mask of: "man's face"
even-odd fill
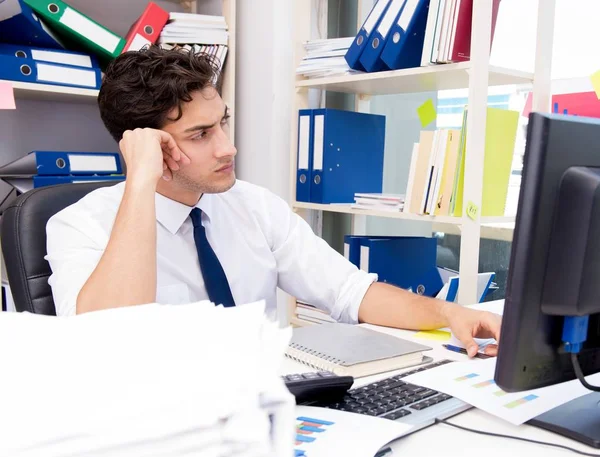
[[[193,100],[182,105],[182,117],[174,122],[169,122],[162,129],[172,135],[179,147],[190,159],[191,163],[173,172],[173,185],[189,191],[203,193],[218,193],[228,191],[235,184],[234,158],[237,152],[229,138],[229,131],[227,107],[214,88],[208,88],[193,94]],[[178,109],[174,109],[167,117],[175,119]]]

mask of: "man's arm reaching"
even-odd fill
[[[474,356],[479,348],[473,338],[494,338],[499,341],[501,317],[487,312],[471,310],[456,304],[418,295],[384,283],[373,283],[366,292],[359,308],[359,321],[383,326],[419,330],[425,330],[446,327],[450,327],[454,334],[464,345],[470,356]],[[491,345],[486,348],[486,353],[496,356],[497,346]]]

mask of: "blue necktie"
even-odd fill
[[[210,245],[206,235],[205,229],[201,222],[202,211],[198,208],[194,208],[190,213],[194,228],[194,237],[202,274],[207,292],[210,300],[217,305],[221,304],[226,307],[230,307],[235,306],[235,304],[226,275],[214,251]]]

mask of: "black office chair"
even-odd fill
[[[14,200],[3,213],[1,231],[1,244],[5,262],[7,275],[16,310],[48,315],[56,315],[51,289],[48,283],[48,278],[51,274],[50,266],[44,258],[46,254],[46,223],[56,213],[79,200],[88,193],[101,187],[115,185],[115,181],[76,184],[66,184],[44,187],[28,191]]]

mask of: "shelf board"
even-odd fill
[[[53,85],[21,82],[17,81],[4,81],[0,80],[0,82],[7,82],[11,84],[14,90],[15,98],[20,99],[28,99],[42,101],[53,101],[62,102],[83,103],[96,104],[99,90]]]
[[[471,62],[456,63],[389,71],[369,73],[362,73],[347,75],[299,80],[295,83],[297,88],[314,88],[338,92],[371,95],[380,95],[406,93],[423,92],[452,89],[468,88]],[[489,66],[489,86],[532,83],[533,74],[494,66]]]
[[[463,219],[459,217],[447,216],[433,216],[399,212],[368,210],[357,209],[351,208],[351,204],[320,204],[301,202],[292,202],[292,209],[304,209],[324,211],[355,215],[381,217],[433,223],[433,231],[442,231],[453,234],[460,234],[460,227],[463,223]],[[481,237],[486,238],[510,241],[512,238],[512,232],[514,227],[515,217],[512,216],[481,217]]]

